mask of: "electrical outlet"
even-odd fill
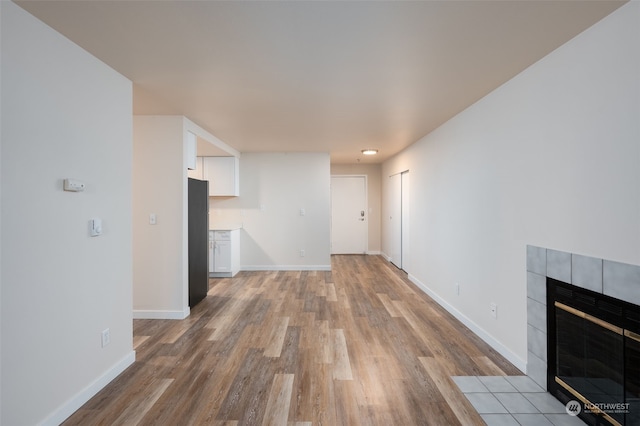
[[[497,305],[494,303],[490,303],[490,313],[493,318],[497,318]]]
[[[302,249],[300,251],[299,249],[300,257],[305,257],[305,251],[306,250]]]
[[[460,294],[460,287],[459,283],[456,283],[455,286],[456,295],[459,296]]]
[[[110,342],[110,331],[108,327],[107,329],[103,330],[101,334],[101,340],[102,346],[103,348],[109,344]]]

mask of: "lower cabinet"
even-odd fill
[[[213,272],[220,273],[227,272],[231,271],[231,240],[216,240],[214,244],[214,268]]]
[[[239,230],[216,230],[209,233],[209,273],[211,277],[234,277],[239,271]]]
[[[208,256],[208,271],[210,275],[214,272],[215,263],[214,252],[214,239],[215,231],[209,231],[209,236],[208,243],[209,241]]]

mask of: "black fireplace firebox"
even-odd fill
[[[640,307],[636,305],[547,277],[547,315],[548,357],[547,386],[549,392],[564,403],[574,400],[580,403],[580,418],[590,425],[640,425]]]

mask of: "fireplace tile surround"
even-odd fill
[[[546,278],[550,277],[583,288],[590,290],[632,303],[640,305],[640,266],[623,263],[528,245],[527,250],[527,347],[528,351],[527,368],[527,375],[544,389],[547,389],[547,340],[546,317]]]

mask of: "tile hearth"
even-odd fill
[[[583,426],[584,424],[579,418],[568,415],[565,406],[527,376],[455,376],[451,377],[459,388],[488,426]]]

